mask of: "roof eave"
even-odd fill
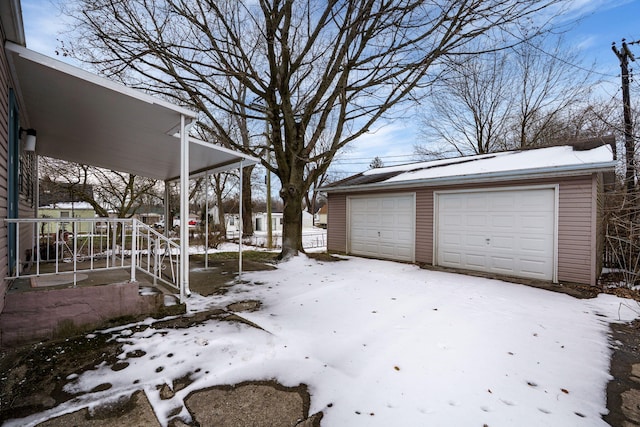
[[[505,181],[520,179],[537,179],[558,177],[577,176],[591,173],[600,172],[614,171],[618,161],[606,161],[608,162],[592,163],[580,165],[560,166],[532,169],[505,171],[475,174],[450,176],[401,181],[385,182],[361,185],[333,187],[322,187],[317,190],[324,192],[348,192],[362,190],[377,190],[412,187],[423,187],[443,185],[452,185],[472,183],[485,183]]]
[[[26,41],[23,22],[22,11],[20,0],[9,0],[0,2],[0,16],[6,39],[23,46],[26,46]]]
[[[48,68],[59,71],[75,78],[129,97],[151,104],[155,104],[172,111],[184,115],[188,122],[194,121],[197,117],[197,112],[193,111],[189,109],[169,102],[129,87],[117,82],[110,80],[74,66],[29,49],[22,45],[7,41],[5,44],[5,49],[27,60]],[[10,55],[9,60],[13,60]]]

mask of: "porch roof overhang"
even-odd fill
[[[30,50],[23,46],[7,41],[5,48],[17,91],[22,125],[37,130],[36,154],[82,164],[96,166],[165,181],[177,179],[181,177],[181,146],[180,131],[182,117],[187,124],[195,121],[196,113],[52,58]],[[257,164],[259,160],[250,156],[189,137],[189,174],[235,168],[242,160],[244,165]]]
[[[195,121],[197,114],[187,109],[159,99],[28,49],[24,46],[7,41],[5,47],[20,111],[20,123],[22,127],[35,129],[37,133],[36,154],[166,181],[180,180],[180,300],[189,294],[188,216],[189,206],[188,177],[209,171],[216,172],[258,163],[256,158],[209,143],[188,137],[189,124]],[[135,281],[135,267],[133,262],[131,277]],[[242,255],[240,246],[239,267],[241,272]]]

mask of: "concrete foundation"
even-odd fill
[[[75,334],[101,326],[110,320],[129,316],[136,317],[160,312],[164,307],[164,296],[161,292],[156,293],[140,295],[138,282],[127,282],[101,285],[97,286],[42,289],[31,292],[10,292],[5,295],[5,305],[0,317],[0,347],[10,347],[40,340]]]

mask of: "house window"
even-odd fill
[[[70,218],[70,212],[68,211],[61,211],[60,214],[60,218]]]
[[[20,154],[19,163],[18,180],[20,197],[28,202],[32,208],[34,205],[35,172],[35,153],[22,151]]]

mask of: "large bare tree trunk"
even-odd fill
[[[223,180],[221,173],[214,176],[214,190],[216,198],[217,211],[218,219],[217,217],[218,226],[218,230],[226,237],[226,222],[224,209],[223,204],[223,198],[224,184],[226,181],[226,179]]]
[[[302,207],[303,193],[301,190],[302,185],[289,184],[281,189],[280,194],[284,202],[283,217],[283,224],[282,251],[279,257],[282,259],[288,259],[292,256],[296,256],[298,252],[303,252],[302,239]]]

